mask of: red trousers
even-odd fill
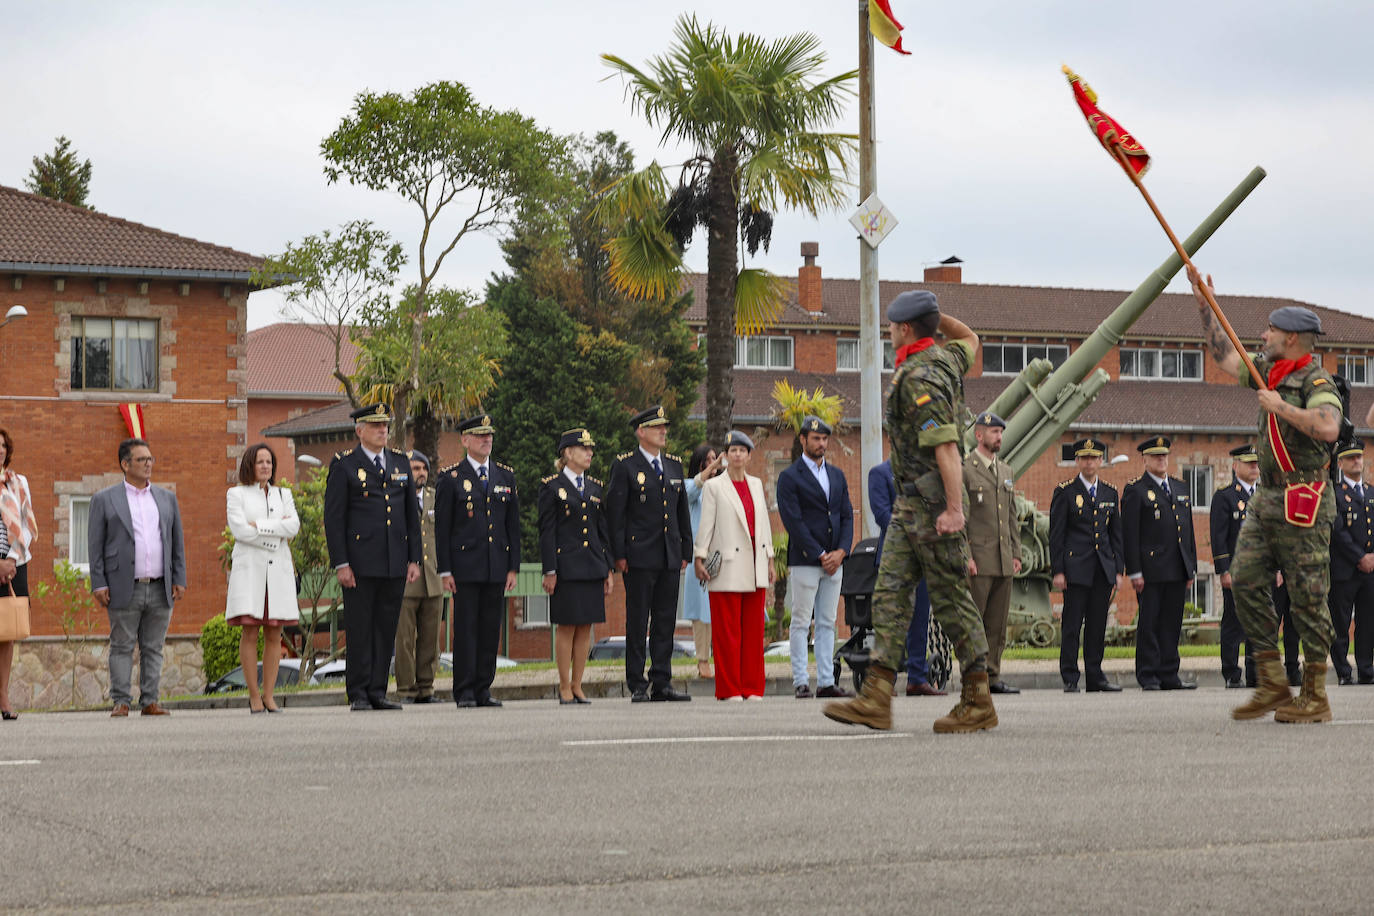
[[[711,629],[715,671],[715,694],[718,699],[740,696],[763,696],[765,680],[763,653],[764,615],[766,588],[750,592],[709,592]]]

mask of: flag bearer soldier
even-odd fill
[[[913,588],[925,577],[934,615],[952,641],[960,664],[962,688],[959,704],[932,725],[938,733],[969,732],[995,727],[998,721],[989,690],[987,663],[988,646],[980,613],[973,600],[968,581],[969,548],[965,527],[966,500],[962,470],[963,378],[976,357],[978,338],[963,322],[940,312],[936,297],[928,291],[908,291],[898,295],[888,307],[889,332],[896,350],[896,370],[888,390],[885,415],[897,496],[884,545],[873,602],[875,643],[859,697],[826,704],[822,712],[832,720],[879,729],[891,729],[891,690],[914,608]],[[942,346],[933,339],[937,329],[947,340]]]
[[[402,707],[385,699],[404,585],[419,580],[422,554],[421,529],[412,477],[406,453],[386,447],[391,415],[386,405],[379,404],[352,411],[359,446],[336,454],[329,467],[324,502],[324,523],[329,554],[343,592],[344,623],[347,636],[346,685],[351,710],[397,710]]]
[[[1097,477],[1108,447],[1104,441],[1089,437],[1076,441],[1072,447],[1080,474],[1059,484],[1053,493],[1050,510],[1049,539],[1053,588],[1063,591],[1060,667],[1065,692],[1076,693],[1079,689],[1078,650],[1081,627],[1086,689],[1090,692],[1120,692],[1120,686],[1108,680],[1102,670],[1107,615],[1113,587],[1124,568],[1121,520],[1117,490]]]
[[[458,426],[466,458],[440,472],[436,498],[436,537],[441,579],[445,588],[453,593],[453,696],[458,708],[501,707],[501,701],[491,696],[504,614],[505,593],[514,590],[520,563],[520,527],[518,493],[513,468],[490,459],[494,432],[490,416],[483,414],[463,420]]]
[[[671,686],[671,660],[681,574],[693,552],[693,538],[682,465],[680,459],[664,452],[669,424],[662,406],[655,406],[642,411],[631,420],[640,447],[618,456],[612,464],[606,499],[606,513],[615,568],[623,574],[626,594],[626,682],[633,702],[656,701],[690,701],[690,695],[676,690]],[[651,668],[647,682],[644,675],[646,634]]]
[[[1233,480],[1213,493],[1210,509],[1210,538],[1214,570],[1219,575],[1223,593],[1223,610],[1220,628],[1220,653],[1223,678],[1228,688],[1256,685],[1252,650],[1237,617],[1230,569],[1239,533],[1249,504],[1253,501],[1255,486],[1259,474],[1258,457],[1251,443],[1231,449]],[[1239,662],[1239,647],[1242,640],[1246,641],[1244,683]]]
[[[1144,690],[1194,689],[1197,683],[1180,680],[1178,646],[1181,634],[1185,600],[1196,573],[1196,553],[1190,496],[1185,482],[1167,474],[1171,442],[1167,436],[1154,436],[1138,444],[1137,449],[1144,457],[1145,473],[1129,482],[1122,491],[1122,522],[1125,570],[1138,597],[1135,670],[1137,681]]]
[[[1329,607],[1334,628],[1331,655],[1341,685],[1352,685],[1356,673],[1360,684],[1374,684],[1374,495],[1362,480],[1364,443],[1357,438],[1340,444],[1336,453],[1341,473],[1336,502],[1336,514],[1331,543],[1331,591]],[[1352,671],[1347,655],[1352,614],[1355,627],[1355,656],[1357,672]]]
[[[1241,530],[1231,569],[1237,612],[1247,637],[1254,643],[1259,685],[1249,701],[1231,712],[1235,719],[1253,719],[1275,710],[1275,719],[1284,722],[1328,722],[1332,717],[1325,689],[1326,660],[1333,633],[1326,601],[1330,578],[1330,541],[1336,502],[1327,475],[1330,446],[1339,436],[1343,409],[1330,376],[1311,355],[1316,338],[1321,332],[1320,318],[1309,309],[1290,305],[1273,311],[1262,337],[1263,350],[1253,361],[1268,387],[1258,392],[1260,484]],[[1283,572],[1305,659],[1301,693],[1293,698],[1277,652],[1278,621],[1271,603],[1270,588],[1279,569]],[[1200,274],[1191,265],[1188,273],[1213,358],[1223,370],[1236,374],[1242,384],[1252,387],[1254,382],[1207,303]]]
[[[1000,663],[1005,644],[1013,578],[1021,569],[1020,526],[1016,511],[1013,471],[1007,463],[998,458],[1005,422],[994,413],[985,412],[976,418],[974,428],[977,446],[964,460],[964,484],[969,496],[968,537],[971,554],[969,572],[972,595],[982,617],[989,647],[988,664],[989,690],[995,694],[1017,694],[1020,690],[1000,680]]]

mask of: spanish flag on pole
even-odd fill
[[[1123,126],[1097,107],[1097,95],[1078,74],[1065,65],[1062,69],[1070,84],[1075,99],[1090,128],[1106,151],[1124,168],[1137,177],[1143,177],[1149,167],[1150,157],[1147,151]]]
[[[119,405],[118,409],[132,438],[144,438],[146,429],[141,403],[125,403]]]
[[[901,32],[903,28],[896,20],[890,8],[889,0],[868,0],[869,28],[876,40],[902,54],[909,55],[908,51],[904,50],[901,43]]]

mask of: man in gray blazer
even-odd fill
[[[146,440],[131,437],[120,444],[118,454],[125,481],[100,491],[92,498],[89,510],[88,551],[92,589],[96,601],[108,611],[111,627],[109,654],[110,690],[114,717],[127,717],[132,703],[131,684],[133,647],[137,643],[140,654],[140,704],[142,715],[168,715],[157,702],[163,646],[174,602],[186,592],[186,568],[181,520],[175,494],[151,484],[153,456]]]

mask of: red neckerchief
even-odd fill
[[[1268,385],[1269,389],[1275,389],[1287,375],[1296,370],[1306,367],[1312,360],[1312,354],[1308,353],[1298,360],[1280,359],[1275,361],[1269,372]]]
[[[905,359],[914,354],[922,351],[933,345],[934,341],[934,337],[926,337],[918,340],[911,344],[905,345],[896,351],[894,363],[894,369],[901,366]]]

